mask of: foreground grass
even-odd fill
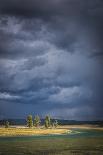
[[[9,139],[5,141],[5,140],[0,141],[0,155],[103,155],[103,139],[101,138],[65,138],[61,137],[57,138],[50,137],[48,138],[30,139],[26,140],[22,138],[23,139],[16,138],[18,139],[11,140]]]
[[[34,135],[61,134],[68,131],[66,128],[52,129],[37,129],[19,128],[10,128],[6,129],[4,128],[0,128],[0,135],[5,137],[0,137],[0,155],[103,155],[103,137],[71,137],[71,138],[67,136],[45,136],[25,137],[26,134],[26,136],[30,135]],[[99,133],[101,133],[101,130],[98,130]],[[13,137],[13,136],[17,136],[18,137]],[[23,137],[21,136],[24,135]],[[6,137],[9,136],[11,137]]]
[[[29,128],[31,129],[27,128],[0,128],[0,136],[27,136],[36,135],[40,135],[55,134],[61,134],[69,132],[71,132],[66,129],[39,129]]]

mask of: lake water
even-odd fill
[[[82,138],[91,137],[103,137],[103,131],[101,130],[93,130],[89,129],[91,130],[87,129],[71,129],[72,131],[71,133],[59,135],[43,135],[29,136],[25,136],[11,137],[0,137],[0,141],[25,141],[37,139],[42,139],[57,138],[77,138],[84,137]]]

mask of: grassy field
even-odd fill
[[[76,128],[81,129],[87,129],[91,130],[89,129],[99,130],[103,131],[103,127],[100,127],[96,125],[92,125],[85,124],[81,125],[63,125],[58,127],[61,129],[76,129],[74,128],[78,129]]]
[[[54,138],[50,137],[50,138],[37,139],[27,140],[16,140],[18,139],[11,141],[4,141],[0,142],[0,155],[103,155],[103,139],[101,138]]]
[[[55,134],[61,134],[65,133],[70,132],[70,130],[64,129],[39,129],[29,128],[31,129],[27,128],[0,128],[0,136],[27,136],[36,135],[40,135]]]
[[[92,125],[66,125],[64,126],[60,126],[57,128],[46,129],[42,127],[40,128],[29,128],[22,126],[13,126],[10,128],[0,127],[0,136],[26,136],[39,135],[43,135],[54,134],[58,134],[71,133],[72,129],[78,128],[79,129],[89,129],[89,130],[91,129],[96,130],[94,129],[98,130],[102,130],[103,132],[103,127],[100,127],[102,128]]]
[[[93,137],[88,134],[88,136],[76,136],[74,133],[74,137],[70,137],[69,133],[68,135],[66,135],[58,136],[58,134],[67,133],[68,129],[68,127],[70,128],[78,128],[77,127],[77,126],[64,126],[66,127],[61,126],[60,128],[60,125],[58,129],[38,129],[30,128],[32,129],[26,128],[22,128],[18,127],[14,128],[9,128],[7,129],[2,127],[1,129],[0,127],[0,136],[1,134],[0,141],[0,155],[103,155],[103,136],[101,129],[103,128],[92,127],[88,127],[86,128],[83,126],[78,127],[79,128],[81,128],[80,130],[76,130],[78,131],[91,133],[93,131],[94,136]],[[96,130],[96,132],[100,133],[101,136],[98,137],[95,133],[94,135],[95,128]],[[32,135],[47,135],[45,136],[30,136]],[[55,136],[48,136],[51,134],[56,134]],[[71,130],[68,131],[71,132]]]

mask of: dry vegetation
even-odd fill
[[[41,129],[27,128],[0,128],[0,136],[27,136],[36,135],[40,135],[55,134],[62,134],[64,133],[71,132],[66,129]]]
[[[63,125],[58,127],[61,129],[90,129],[99,130],[103,130],[103,127],[100,127],[96,125],[90,125],[86,124],[84,125]]]

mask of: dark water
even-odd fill
[[[95,137],[101,137],[99,138],[103,137],[103,131],[99,130],[95,130],[83,129],[72,129],[72,132],[67,134],[57,135],[43,135],[29,136],[25,136],[11,137],[0,137],[0,142],[3,141],[1,142],[6,141],[27,141],[37,139],[44,139],[59,138],[82,138],[80,137],[84,138]]]

